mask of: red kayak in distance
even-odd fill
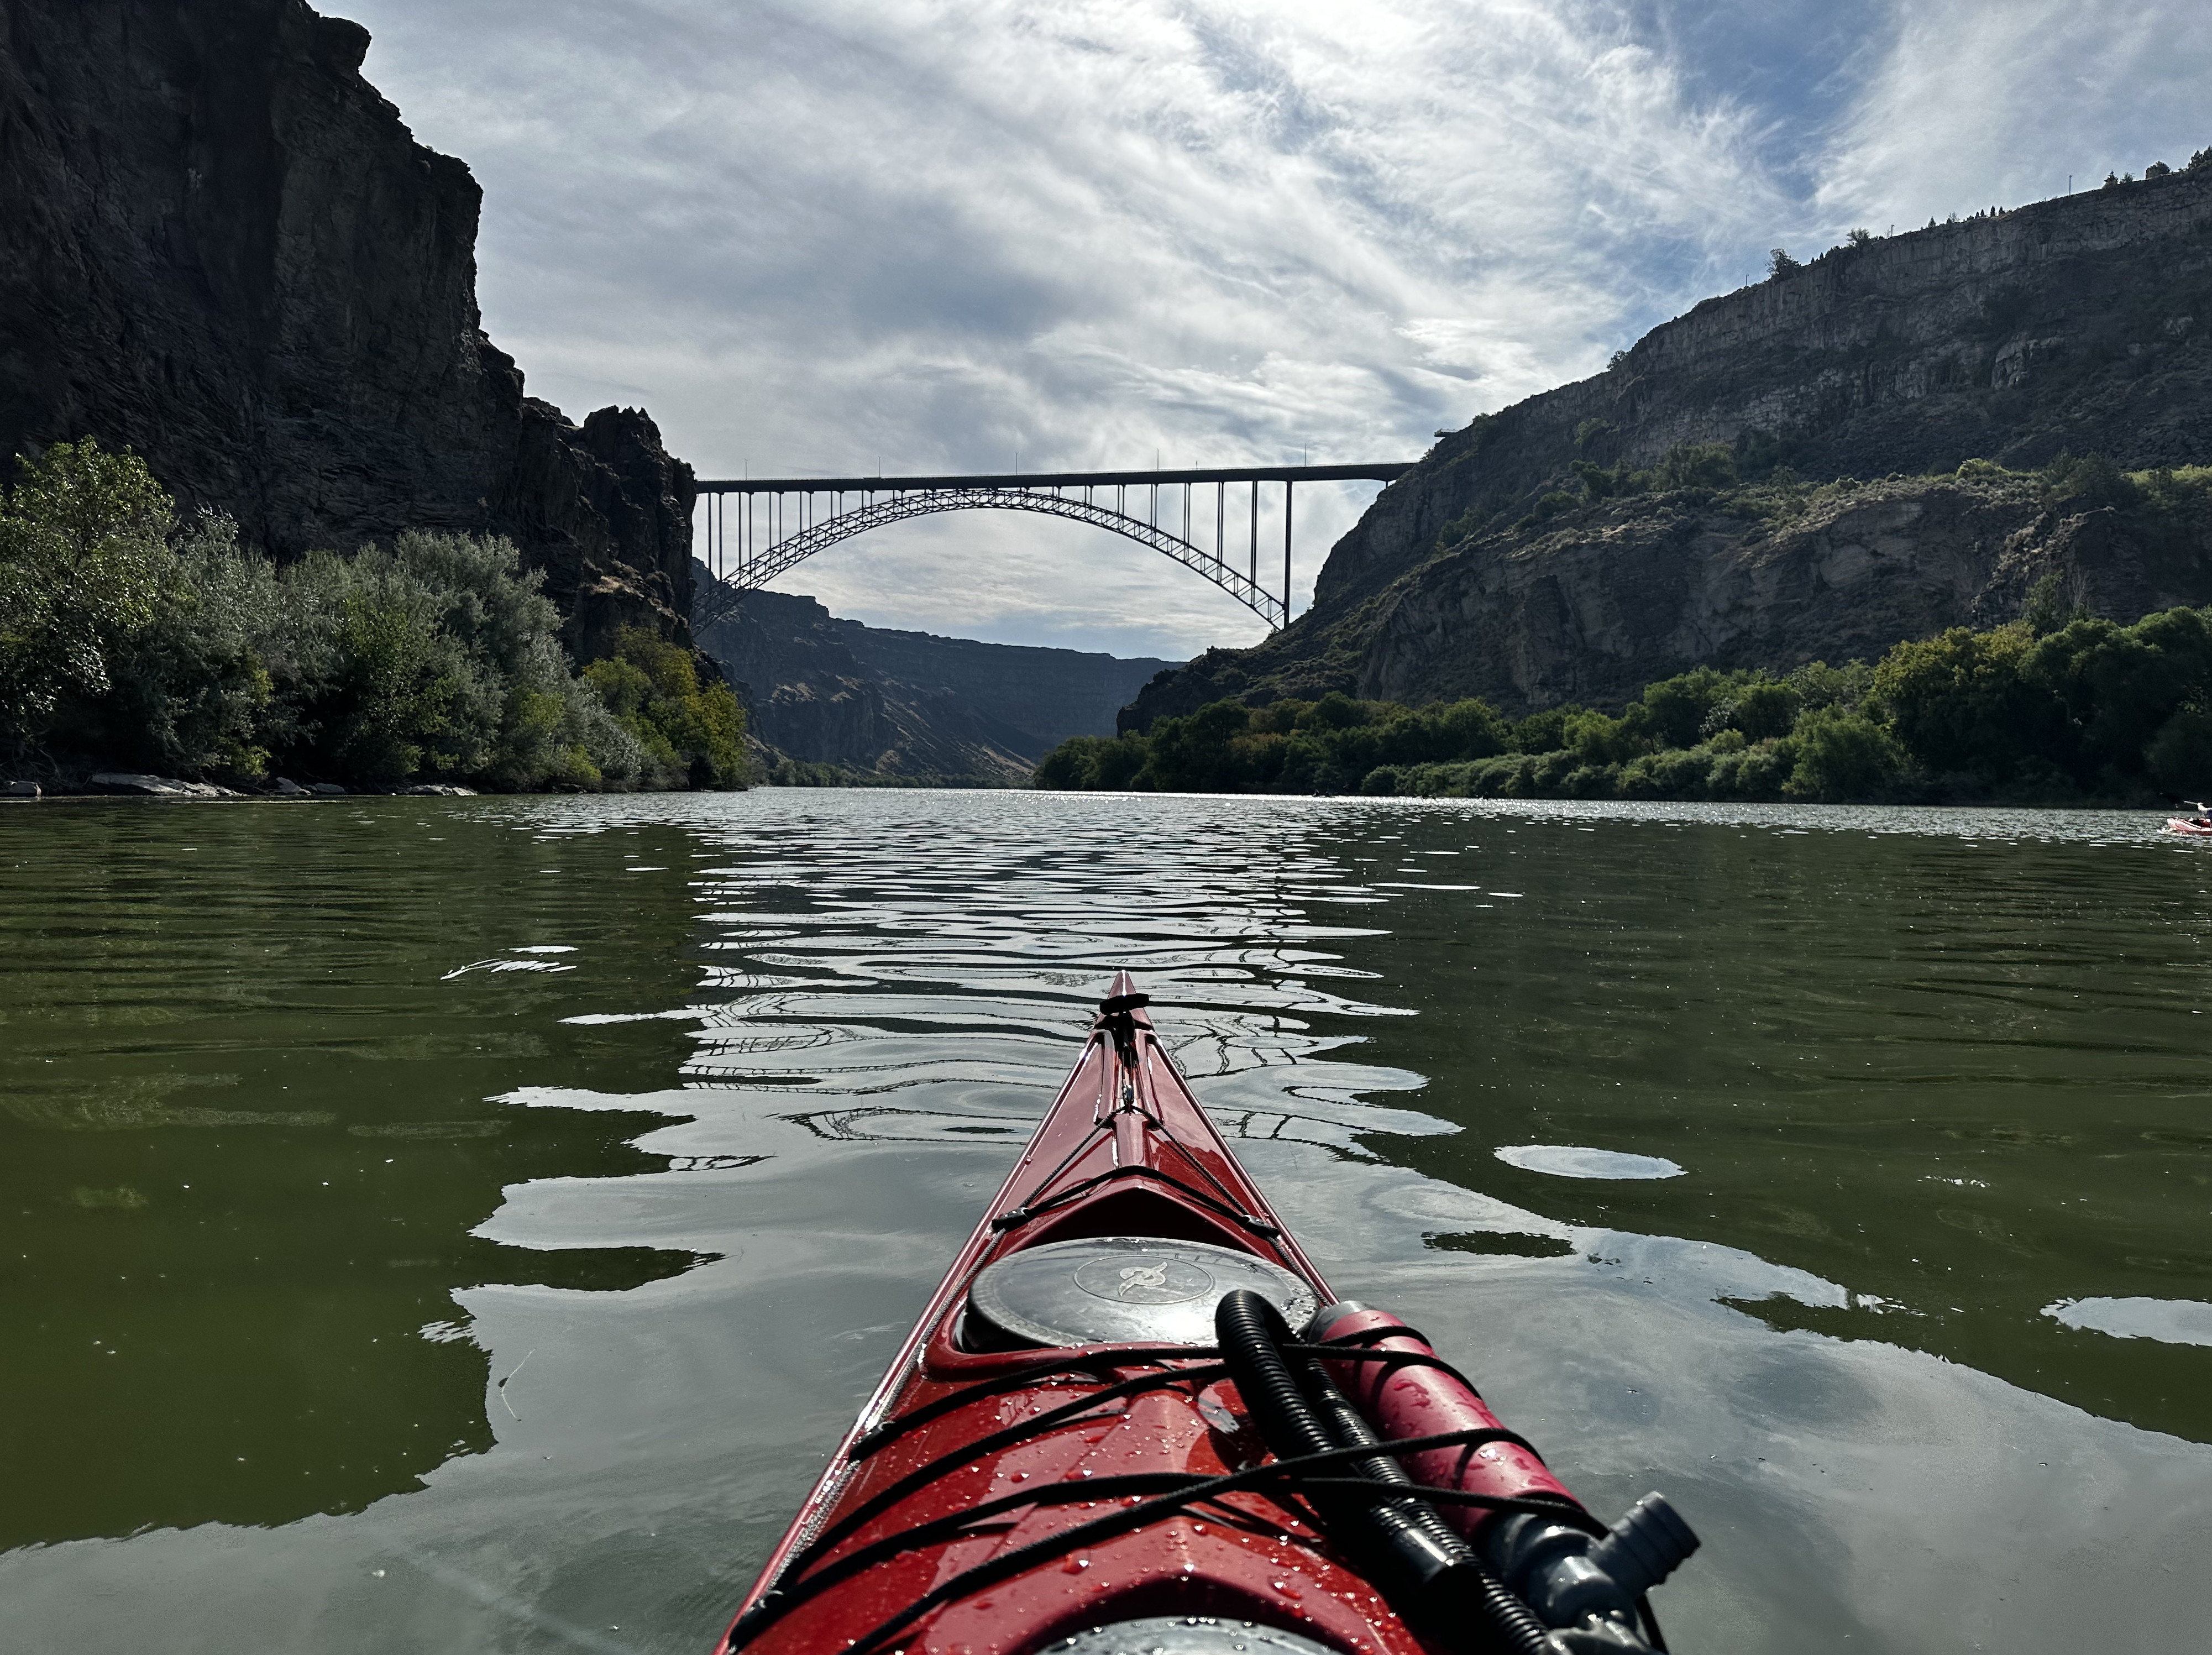
[[[1611,1528],[1592,1516],[1418,1332],[1387,1313],[1337,1298],[1222,1141],[1158,1039],[1141,995],[1125,972],[1115,977],[1072,1074],[718,1645],[717,1655],[1583,1655],[1666,1649],[1644,1595],[1697,1547],[1697,1538],[1659,1495],[1650,1495]]]

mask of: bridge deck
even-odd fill
[[[786,494],[837,492],[893,492],[997,488],[1044,488],[1127,486],[1179,484],[1366,480],[1389,483],[1412,469],[1415,462],[1381,462],[1368,464],[927,476],[824,477],[698,480],[694,486],[699,494]]]

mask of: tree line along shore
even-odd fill
[[[1185,715],[1158,718],[1147,732],[1067,740],[1039,764],[1035,785],[1048,788],[1463,797],[2150,805],[2212,791],[2212,608],[2169,608],[2125,624],[2072,609],[2063,572],[2053,569],[2035,584],[2017,621],[1898,643],[1875,662],[1810,663],[1784,673],[1704,666],[1651,684],[1618,713],[1566,704],[1511,720],[1480,698],[1417,707],[1331,693],[1317,700],[1216,701]],[[2046,467],[2042,484],[2057,496],[2164,518],[2192,532],[2212,511],[2212,467],[2125,473],[2094,457]]]
[[[240,547],[234,524],[215,513],[179,523],[174,502],[135,454],[107,452],[89,438],[18,460],[18,478],[0,500],[0,780],[68,782],[96,771],[138,770],[256,794],[310,785],[386,793],[428,783],[495,791],[613,791],[741,786],[744,780],[744,714],[727,685],[702,678],[691,652],[641,628],[623,630],[612,654],[578,669],[559,642],[560,615],[506,538],[418,531],[348,554],[320,550],[282,565]]]

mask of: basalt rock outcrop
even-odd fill
[[[370,37],[357,23],[319,15],[301,0],[0,0],[0,442],[16,453],[86,435],[138,452],[184,506],[229,512],[248,541],[284,557],[318,545],[347,548],[414,526],[505,533],[519,544],[567,618],[570,646],[588,657],[627,624],[686,636],[692,478],[641,411],[604,409],[578,425],[525,392],[522,373],[483,333],[474,289],[480,190],[462,162],[422,147],[360,70]]]
[[[813,598],[755,591],[733,600],[720,593],[694,617],[699,645],[737,685],[748,707],[750,732],[768,749],[767,761],[786,758],[881,778],[1023,785],[1037,759],[1070,735],[1111,733],[1116,713],[1146,680],[1176,664],[1046,648],[1003,645],[882,629],[835,617]],[[716,592],[703,566],[694,572],[702,595]]]
[[[2018,618],[2039,580],[2058,575],[2066,606],[2131,619],[2154,610],[2212,600],[2212,547],[2116,508],[2050,508],[2030,478],[1899,478],[1818,491],[1799,513],[1777,521],[1683,501],[1595,506],[1542,534],[1503,532],[1468,541],[1425,564],[1379,605],[1355,672],[1340,686],[1361,697],[1411,702],[1478,695],[1516,714],[1565,702],[1615,707],[1689,663],[1783,671],[1809,660],[1875,659],[1899,640],[1930,636],[1954,624],[1986,628]]]
[[[2095,608],[2130,621],[2154,604],[2212,599],[2212,580],[2187,554],[2083,513],[2050,517],[2020,490],[1906,484],[1982,457],[2018,469],[2094,451],[2130,468],[2212,463],[2212,165],[1836,249],[1771,281],[1706,301],[1647,335],[1600,375],[1532,398],[1450,435],[1389,489],[1330,553],[1310,614],[1255,651],[1213,652],[1147,690],[1121,721],[1135,729],[1229,693],[1257,700],[1326,688],[1418,701],[1480,692],[1515,712],[1576,698],[1601,703],[1702,661],[1775,667],[1873,654],[1905,637],[1996,619],[2026,568],[2061,570]],[[1727,444],[1743,477],[1896,480],[1870,492],[1849,489],[1801,522],[1723,520],[1691,490],[1591,503],[1585,471],[1652,467],[1686,444]]]

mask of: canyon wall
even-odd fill
[[[1146,693],[1124,719],[1133,728],[1229,693],[1260,699],[1334,689],[1416,700],[1481,692],[1516,712],[1581,697],[1613,697],[1703,660],[1781,667],[1990,618],[2025,568],[2059,569],[2122,619],[2136,601],[2212,599],[2212,570],[2116,525],[2041,523],[2036,502],[1900,490],[1823,515],[1817,532],[1838,551],[1816,555],[1814,526],[1716,521],[1693,492],[1595,499],[1577,468],[1649,468],[1681,444],[1727,444],[1745,479],[1790,474],[1813,482],[1948,474],[1975,457],[2020,469],[2096,451],[2130,468],[2212,463],[2212,166],[1837,248],[1778,278],[1707,301],[1654,330],[1602,373],[1472,422],[1389,487],[1330,553],[1310,614],[1254,651],[1214,652]],[[1815,575],[1846,563],[1862,572],[1848,581]]]
[[[2132,619],[2154,610],[2212,602],[2212,561],[2203,537],[2115,507],[2051,509],[2031,478],[1972,477],[1900,478],[1815,490],[1802,509],[1778,520],[1686,500],[1601,503],[1544,531],[1476,537],[1431,560],[1395,585],[1377,607],[1353,669],[1327,685],[1366,698],[1419,702],[1477,695],[1514,714],[1566,703],[1616,707],[1690,664],[1784,672],[1808,660],[1874,660],[1900,639],[1929,636],[1954,625],[1994,627],[2018,618],[2036,581],[2057,574],[2068,605]]]
[[[1029,759],[1037,759],[1071,735],[1111,733],[1116,714],[1150,678],[1181,663],[1051,648],[998,644],[903,630],[870,628],[856,621],[836,619],[830,624],[855,658],[880,678],[963,707],[1005,733],[1008,745]]]
[[[691,477],[641,410],[602,409],[579,426],[525,392],[522,373],[483,333],[474,290],[480,190],[462,162],[422,147],[360,70],[370,39],[357,23],[319,15],[301,0],[0,0],[0,438],[13,454],[84,435],[138,452],[184,506],[229,512],[249,542],[284,557],[315,546],[351,547],[415,526],[504,533],[518,543],[566,617],[571,648],[589,657],[627,624],[687,637]]]
[[[1004,645],[875,628],[835,617],[813,598],[769,592],[724,594],[702,565],[695,571],[700,593],[716,594],[694,617],[699,644],[738,686],[750,710],[751,733],[777,757],[882,776],[1023,785],[1035,761],[1069,735],[1111,733],[1117,712],[1146,682],[1176,663],[1044,648]]]

